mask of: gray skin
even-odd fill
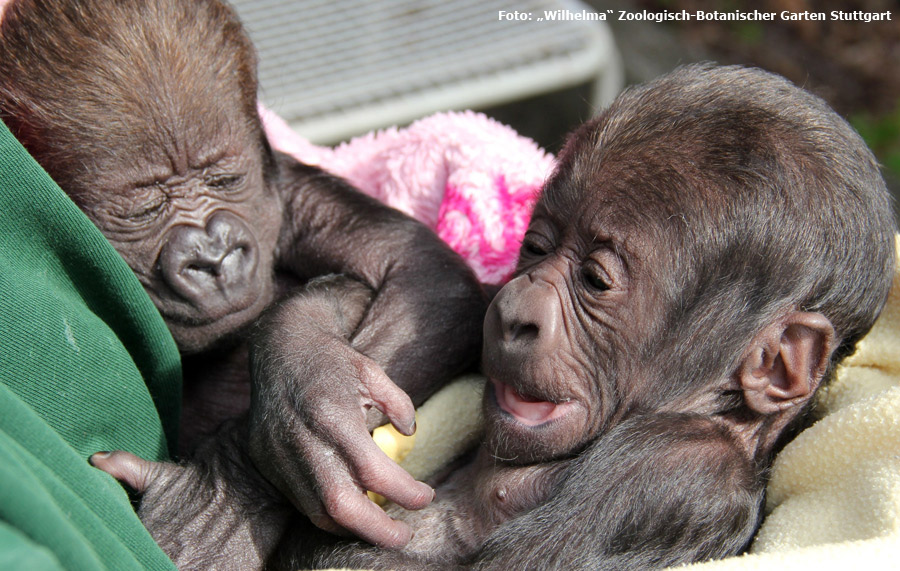
[[[271,151],[257,112],[256,53],[231,8],[216,0],[15,0],[6,7],[0,27],[0,118],[96,225],[133,270],[165,320],[184,358],[184,401],[180,449],[186,454],[225,420],[248,412],[254,462],[272,483],[321,526],[331,530],[346,529],[377,544],[396,547],[407,543],[411,533],[407,525],[391,520],[365,497],[368,488],[414,510],[432,501],[433,489],[407,475],[372,444],[368,429],[388,418],[405,434],[414,430],[414,407],[448,379],[476,363],[486,296],[469,267],[424,225],[361,194],[339,178]],[[343,287],[353,322],[329,338],[303,336],[302,326],[316,321]],[[305,292],[310,279],[328,275],[341,276],[332,292],[315,299]],[[261,354],[266,362],[293,363],[295,370],[254,366]],[[254,326],[267,307],[285,318]],[[332,396],[327,409],[309,397],[313,390]],[[308,305],[290,305],[291,296],[305,296]]]
[[[493,299],[484,322],[482,368],[488,379],[484,398],[485,436],[476,452],[436,482],[437,500],[417,512],[392,505],[387,513],[415,528],[415,536],[403,549],[383,549],[319,532],[301,517],[286,512],[276,492],[251,483],[260,480],[250,463],[239,461],[249,442],[236,425],[187,467],[149,463],[119,451],[94,463],[146,493],[140,515],[166,548],[198,568],[226,553],[238,568],[362,567],[367,568],[560,568],[645,569],[721,557],[743,550],[758,524],[765,476],[772,455],[792,434],[817,389],[870,328],[885,304],[894,269],[894,221],[888,194],[874,158],[856,133],[821,100],[770,74],[746,68],[690,66],[624,93],[602,114],[570,137],[534,211],[514,278]],[[181,527],[217,506],[216,525],[268,530],[266,546]],[[354,303],[342,295],[332,295],[333,307],[307,334],[336,333],[355,322]],[[328,279],[309,292],[310,300],[334,290]],[[183,495],[189,490],[213,498],[201,507]],[[328,404],[335,395],[323,390],[310,397]],[[252,551],[256,559],[245,567],[241,557]]]

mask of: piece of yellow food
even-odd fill
[[[479,374],[469,374],[458,378],[437,392],[416,410],[417,429],[414,437],[403,436],[389,425],[377,428],[372,435],[376,444],[415,479],[426,482],[449,463],[476,445],[481,438],[483,425],[481,413],[485,378]],[[382,506],[385,501],[375,494],[370,493],[370,497]]]

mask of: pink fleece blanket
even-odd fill
[[[481,114],[472,112],[440,113],[419,120],[405,128],[392,128],[358,137],[335,148],[314,146],[294,132],[274,113],[261,107],[260,112],[273,146],[305,163],[314,164],[343,177],[366,193],[418,219],[432,228],[469,263],[483,282],[497,284],[506,281],[514,269],[520,244],[526,229],[532,205],[554,164],[554,158],[528,139],[509,128]]]

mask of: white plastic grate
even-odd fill
[[[595,83],[595,103],[607,103],[622,85],[617,53],[607,26],[597,21],[537,21],[547,9],[580,13],[586,6],[570,0],[534,0],[519,2],[492,0],[304,0],[232,0],[260,53],[261,98],[304,136],[316,142],[329,143],[369,130],[408,121],[438,110],[486,107],[590,81]],[[533,13],[533,21],[498,21],[499,10]]]

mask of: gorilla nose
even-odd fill
[[[257,250],[253,236],[244,223],[236,216],[227,212],[219,212],[209,218],[205,228],[187,225],[173,227],[160,256],[160,266],[163,280],[179,296],[202,312],[213,318],[244,308],[253,301],[254,285],[257,263]]]
[[[507,357],[528,358],[545,354],[556,349],[562,334],[560,327],[561,311],[558,298],[552,285],[542,281],[534,281],[526,275],[522,275],[509,282],[497,295],[489,308],[485,323],[484,339],[486,352],[490,343],[494,346],[490,350],[496,357]]]

